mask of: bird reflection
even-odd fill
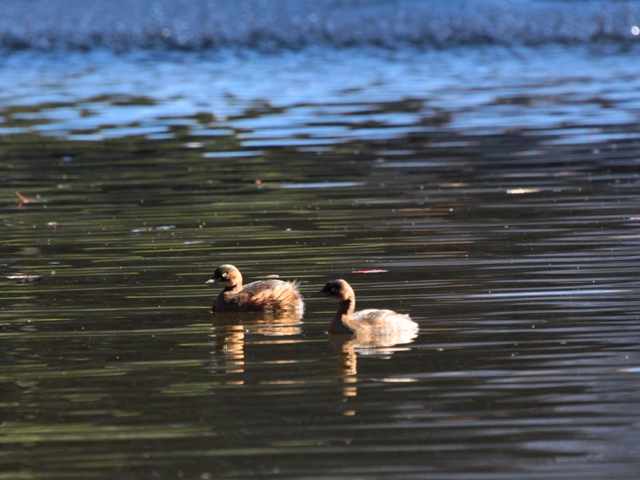
[[[214,364],[216,372],[222,372],[230,374],[240,374],[244,372],[245,360],[245,335],[249,334],[275,337],[297,335],[301,333],[301,315],[297,312],[283,312],[278,314],[256,313],[235,313],[231,315],[222,313],[213,313],[212,329]],[[241,384],[245,382],[240,378],[230,380],[227,384]]]
[[[393,331],[386,334],[359,332],[355,335],[341,334],[329,334],[329,342],[340,357],[340,368],[343,378],[342,395],[344,400],[357,395],[357,356],[374,356],[388,359],[395,352],[410,349],[402,346],[413,342],[418,335],[417,331],[406,331]],[[355,411],[345,410],[344,415],[354,415]]]

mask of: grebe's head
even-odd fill
[[[239,270],[235,266],[231,265],[222,265],[216,269],[211,279],[205,282],[207,284],[211,284],[218,283],[222,285],[226,288],[232,288],[242,284],[242,276]]]
[[[317,297],[329,297],[334,298],[341,301],[354,297],[354,293],[352,288],[345,280],[341,279],[337,279],[329,282],[321,290],[312,296]]]

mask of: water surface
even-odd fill
[[[0,478],[315,478],[570,479],[635,478],[637,471],[639,358],[638,323],[638,85],[633,55],[615,50],[550,47],[530,50],[485,49],[422,53],[407,57],[371,51],[327,52],[320,62],[305,54],[185,57],[182,62],[96,53],[71,55],[63,66],[54,54],[14,54],[2,69],[19,80],[2,84],[0,161],[3,283],[0,315],[2,403]],[[217,290],[203,283],[221,262],[238,265],[247,279],[301,279],[303,294],[315,292],[330,278],[345,277],[356,289],[359,308],[390,308],[410,315],[422,327],[416,339],[384,339],[377,345],[350,338],[329,338],[326,331],[335,306],[329,300],[309,299],[304,317],[212,317],[209,309]],[[272,75],[267,83],[247,79],[245,73],[260,68]],[[20,275],[41,276],[38,282],[16,283]]]

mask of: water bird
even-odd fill
[[[262,280],[243,285],[243,278],[240,272],[235,266],[226,264],[221,266],[216,269],[211,279],[204,283],[209,284],[220,283],[223,287],[223,291],[219,294],[212,307],[213,312],[295,312],[302,313],[304,309],[304,304],[298,289],[299,281],[287,282],[279,280]]]
[[[342,279],[337,279],[329,282],[318,292],[312,296],[317,297],[330,297],[338,300],[338,309],[329,327],[329,334],[356,334],[364,337],[387,336],[394,336],[399,333],[408,333],[409,336],[417,334],[419,326],[409,316],[397,313],[393,311],[384,309],[368,309],[355,312],[355,293],[349,283]]]

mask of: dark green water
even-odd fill
[[[304,146],[241,146],[237,135],[200,136],[173,122],[170,140],[132,135],[92,143],[26,133],[3,135],[0,150],[3,300],[0,312],[0,459],[3,479],[140,478],[287,478],[572,479],[633,478],[638,469],[640,358],[638,284],[640,205],[636,125],[623,124],[598,130],[621,140],[562,142],[584,132],[574,124],[554,130],[533,128],[478,135],[438,128],[434,118],[429,130],[385,139],[351,140],[319,145],[306,138]],[[301,280],[304,294],[315,292],[330,278],[344,277],[356,288],[359,308],[389,308],[408,314],[421,325],[420,335],[410,343],[359,345],[357,339],[329,339],[326,332],[335,305],[325,300],[308,299],[304,318],[212,318],[209,310],[218,289],[204,285],[217,264],[235,263],[249,282],[270,276]],[[387,113],[411,111],[412,102],[378,106]],[[6,277],[39,274],[41,281],[22,284]],[[211,117],[184,117],[189,125],[206,125]],[[15,192],[35,202],[22,203]]]

